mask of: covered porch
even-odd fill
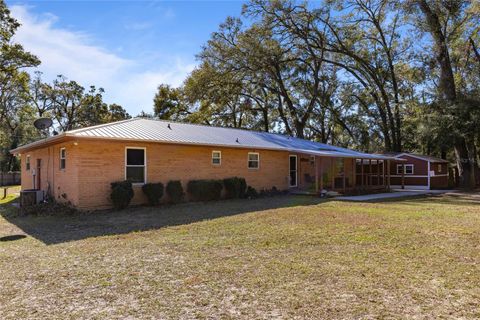
[[[319,195],[326,192],[332,191],[347,195],[352,195],[373,193],[389,191],[391,186],[390,181],[390,159],[383,158],[379,156],[372,155],[368,158],[342,154],[338,155],[333,152],[309,152],[302,153],[291,153],[289,156],[289,186],[292,193]]]

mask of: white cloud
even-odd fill
[[[194,67],[192,61],[186,62],[174,57],[163,63],[153,65],[142,58],[137,59],[133,58],[127,59],[107,49],[95,44],[93,36],[80,32],[60,28],[55,25],[59,18],[51,14],[37,15],[32,13],[28,6],[11,6],[12,15],[23,25],[16,31],[15,40],[23,45],[25,49],[38,56],[42,62],[38,69],[44,73],[44,80],[53,80],[59,73],[85,86],[93,85],[106,89],[105,100],[110,103],[115,102],[125,107],[131,114],[136,115],[140,110],[151,111],[152,107],[152,101],[157,86],[161,83],[167,83],[175,86],[180,85],[184,78]]]

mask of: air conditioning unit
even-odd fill
[[[40,203],[44,201],[44,190],[28,189],[26,190],[22,190],[20,193],[20,203],[21,207],[34,205]]]

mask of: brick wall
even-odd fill
[[[38,173],[40,173],[40,188],[60,202],[70,203],[74,205],[78,205],[78,181],[77,166],[78,153],[73,141],[70,141],[53,145],[23,153],[21,156],[21,172],[22,190],[34,188],[34,178],[33,173],[35,173],[35,186],[38,190]],[[65,147],[67,157],[65,169],[60,169],[60,148]],[[30,170],[26,170],[26,159],[30,155]],[[39,160],[41,160],[40,167],[37,166]]]
[[[147,175],[147,182],[161,182],[165,185],[170,180],[181,180],[185,190],[188,181],[194,179],[220,179],[235,176],[244,177],[249,185],[254,187],[258,190],[275,186],[279,189],[288,189],[288,152],[245,149],[227,148],[135,142],[130,143],[81,139],[75,147],[74,145],[78,177],[78,206],[84,208],[104,208],[109,206],[110,182],[125,180],[125,147],[146,147]],[[248,152],[260,152],[260,169],[248,169],[247,164]],[[139,204],[147,202],[139,186],[134,186],[135,195],[132,204]],[[221,151],[221,165],[213,165],[211,159],[212,150]]]

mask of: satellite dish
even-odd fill
[[[33,123],[35,127],[40,130],[44,130],[52,126],[53,122],[50,118],[40,118],[36,120],[35,119],[34,123]]]

